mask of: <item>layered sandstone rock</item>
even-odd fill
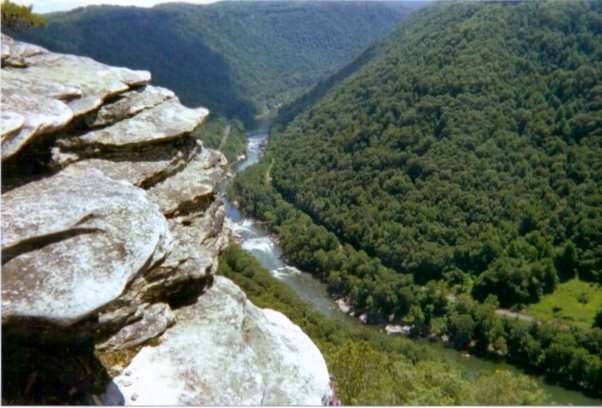
[[[3,125],[1,134],[2,160],[8,159],[16,154],[27,144],[45,134],[55,132],[63,128],[76,117],[98,109],[106,98],[128,91],[132,87],[144,85],[150,81],[150,73],[106,66],[88,58],[51,53],[40,47],[14,41],[2,34],[2,98],[3,124],[6,117],[8,126]]]
[[[87,58],[52,53],[37,46],[16,42],[2,35],[2,286],[3,380],[3,402],[48,403],[213,404],[318,404],[328,380],[324,360],[309,338],[280,313],[255,308],[232,282],[215,276],[218,255],[228,241],[223,204],[216,189],[223,175],[224,155],[206,148],[190,134],[207,118],[208,110],[183,107],[171,91],[149,85],[150,73],[106,66]],[[134,358],[129,367],[105,367],[94,357],[95,353],[123,353]],[[106,374],[120,372],[115,386]]]

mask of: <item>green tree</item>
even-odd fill
[[[573,278],[576,274],[579,261],[576,245],[572,241],[568,241],[563,250],[561,254],[556,259],[556,267],[562,280],[567,280]]]
[[[338,374],[335,380],[335,385],[338,398],[346,405],[364,405],[393,403],[393,401],[386,401],[386,396],[391,394],[391,385],[385,374],[388,364],[387,356],[374,350],[366,341],[354,342],[348,341],[336,349],[331,358],[331,369]]]
[[[449,322],[450,335],[453,343],[456,348],[467,349],[469,346],[474,334],[475,322],[470,314],[458,314],[450,317]]]
[[[536,381],[522,374],[517,375],[505,370],[495,370],[494,375],[484,376],[479,376],[476,381],[477,397],[477,405],[539,405],[544,403],[548,400],[548,396],[538,387]]]
[[[1,4],[2,27],[5,28],[5,27],[15,31],[23,30],[30,27],[41,27],[45,26],[45,19],[40,15],[32,12],[32,6],[18,5],[9,0],[4,0]]]

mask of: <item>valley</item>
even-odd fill
[[[187,106],[206,106],[217,116],[240,120],[251,127],[256,117],[282,104],[290,102],[349,63],[357,54],[388,33],[415,8],[421,6],[420,2],[387,3],[377,2],[245,2],[230,1],[206,5],[197,5],[182,3],[161,4],[149,9],[132,7],[106,6],[93,6],[50,15],[44,28],[14,33],[18,39],[35,43],[55,51],[89,56],[104,63],[150,70],[156,84],[173,89]]]
[[[3,101],[11,110],[3,116],[3,198],[18,209],[21,190],[27,190],[29,206],[36,205],[35,182],[62,191],[61,177],[85,167],[110,184],[126,183],[167,227],[153,257],[147,257],[142,275],[131,272],[111,298],[54,338],[48,325],[49,346],[16,314],[7,318],[11,347],[39,347],[53,360],[57,341],[71,342],[101,375],[72,396],[69,388],[34,395],[37,371],[23,364],[10,387],[12,401],[106,401],[111,383],[120,388],[126,403],[155,401],[153,386],[160,355],[180,379],[168,387],[169,405],[318,402],[330,374],[343,405],[601,405],[602,393],[602,0],[544,0],[523,2],[347,1],[286,2],[225,1],[207,5],[167,3],[148,8],[98,5],[45,15],[46,27],[3,26],[3,32],[36,45],[21,45],[3,34]],[[42,276],[52,270],[54,241],[38,247],[25,239],[3,259],[3,298],[13,275],[5,274],[5,264],[17,271],[40,252],[50,260],[30,267]],[[69,252],[79,244],[92,254],[96,241],[55,234]],[[12,213],[3,213],[3,235],[21,221]],[[299,369],[308,392],[297,390],[290,366]],[[80,341],[73,333],[96,324],[102,329]],[[56,107],[69,110],[62,127],[53,127]],[[107,83],[86,72],[85,66],[102,67]],[[20,305],[19,282],[11,282],[10,301]],[[226,366],[229,374],[200,379],[208,367],[218,373]],[[216,350],[207,366],[202,351],[207,345]],[[17,139],[21,133],[45,136],[33,141]],[[20,83],[27,83],[26,105],[21,104]],[[68,360],[68,382],[79,373]],[[109,344],[116,331],[128,341]],[[268,374],[274,365],[284,382]],[[131,366],[140,382],[131,387]],[[43,95],[41,108],[34,101],[34,93]],[[404,335],[387,334],[388,324]],[[195,386],[188,386],[189,373],[195,373]],[[36,356],[26,349],[15,358]],[[153,202],[163,205],[158,216]]]
[[[416,336],[448,335],[454,348],[489,358],[503,359],[558,384],[600,396],[602,334],[596,317],[602,309],[598,296],[575,292],[570,302],[557,301],[568,294],[564,287],[572,281],[594,293],[600,292],[600,197],[600,105],[596,102],[600,37],[594,25],[600,13],[598,2],[511,4],[443,4],[418,10],[391,35],[373,47],[371,53],[334,81],[286,107],[272,128],[265,158],[235,179],[229,191],[247,213],[265,222],[278,235],[285,258],[327,284],[329,292],[345,299],[373,325],[389,321],[410,325]],[[572,302],[590,310],[577,318],[561,314],[563,306],[577,311]],[[528,315],[532,307],[539,321]]]
[[[294,296],[293,302],[268,300],[261,301],[261,295],[253,299],[266,307],[272,307],[290,316],[290,306],[297,308],[301,305],[307,315],[322,315],[318,318],[348,329],[340,331],[343,338],[350,340],[359,337],[364,333],[383,339],[384,343],[411,342],[405,339],[390,339],[382,325],[363,325],[357,317],[352,317],[340,310],[333,297],[329,294],[328,285],[318,280],[308,273],[287,264],[277,239],[264,223],[244,216],[229,200],[225,194],[228,179],[220,188],[226,210],[226,214],[238,245],[260,263],[255,268],[255,274],[263,274],[264,285],[273,285],[279,294],[282,290],[282,283],[294,292],[285,294],[285,299]],[[416,353],[418,348],[430,360],[451,366],[458,374],[471,378],[490,375],[498,370],[508,371],[513,375],[524,376],[521,371],[499,360],[489,360],[467,355],[441,343],[413,337],[411,346],[405,345]],[[568,405],[598,405],[602,400],[585,396],[581,393],[550,384],[541,376],[535,376],[537,386],[545,396],[540,402]],[[249,133],[247,139],[247,157],[233,168],[235,174],[239,174],[255,164],[261,159],[268,138],[267,129]],[[223,268],[222,272],[239,284],[252,296],[251,284],[240,275],[245,269],[238,271],[235,267]],[[360,404],[376,403],[403,404],[412,403],[406,399],[388,401],[382,396],[374,396],[375,400],[371,401],[360,395],[354,396]],[[344,364],[339,364],[339,371],[334,372],[335,377],[344,376],[349,367]],[[466,395],[458,396],[458,403],[464,404],[477,403]],[[485,403],[507,403],[518,404],[518,400],[489,400]],[[376,380],[367,375],[362,380],[369,386],[375,386]],[[303,327],[307,317],[298,320],[292,317],[294,321]],[[441,399],[427,400],[419,403],[440,403]],[[329,339],[324,339],[325,343],[331,345],[337,343]],[[221,265],[227,264],[229,259],[221,259]],[[262,293],[265,289],[254,288],[258,293]],[[315,341],[322,336],[312,335]],[[323,346],[323,352],[327,353],[328,347]],[[402,358],[398,354],[395,358]]]

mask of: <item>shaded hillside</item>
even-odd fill
[[[176,3],[157,6],[151,9],[109,6],[81,8],[67,13],[55,13],[47,16],[47,28],[20,34],[21,39],[39,44],[55,51],[83,54],[110,64],[149,69],[155,83],[174,89],[186,105],[205,105],[216,113],[249,121],[255,115],[278,104],[288,102],[349,62],[366,47],[389,32],[418,3],[330,2],[292,3],[276,2],[227,2],[204,6]]]

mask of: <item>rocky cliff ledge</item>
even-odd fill
[[[280,313],[255,308],[235,284],[222,277],[215,277],[218,255],[228,240],[222,201],[216,191],[225,161],[223,154],[203,147],[191,134],[207,117],[208,110],[183,107],[171,91],[149,85],[150,73],[106,66],[88,58],[53,53],[33,45],[18,42],[2,35],[2,123],[1,136],[2,178],[2,399],[5,404],[56,404],[73,403],[166,405],[319,404],[328,382],[327,367],[318,349],[304,333]]]

